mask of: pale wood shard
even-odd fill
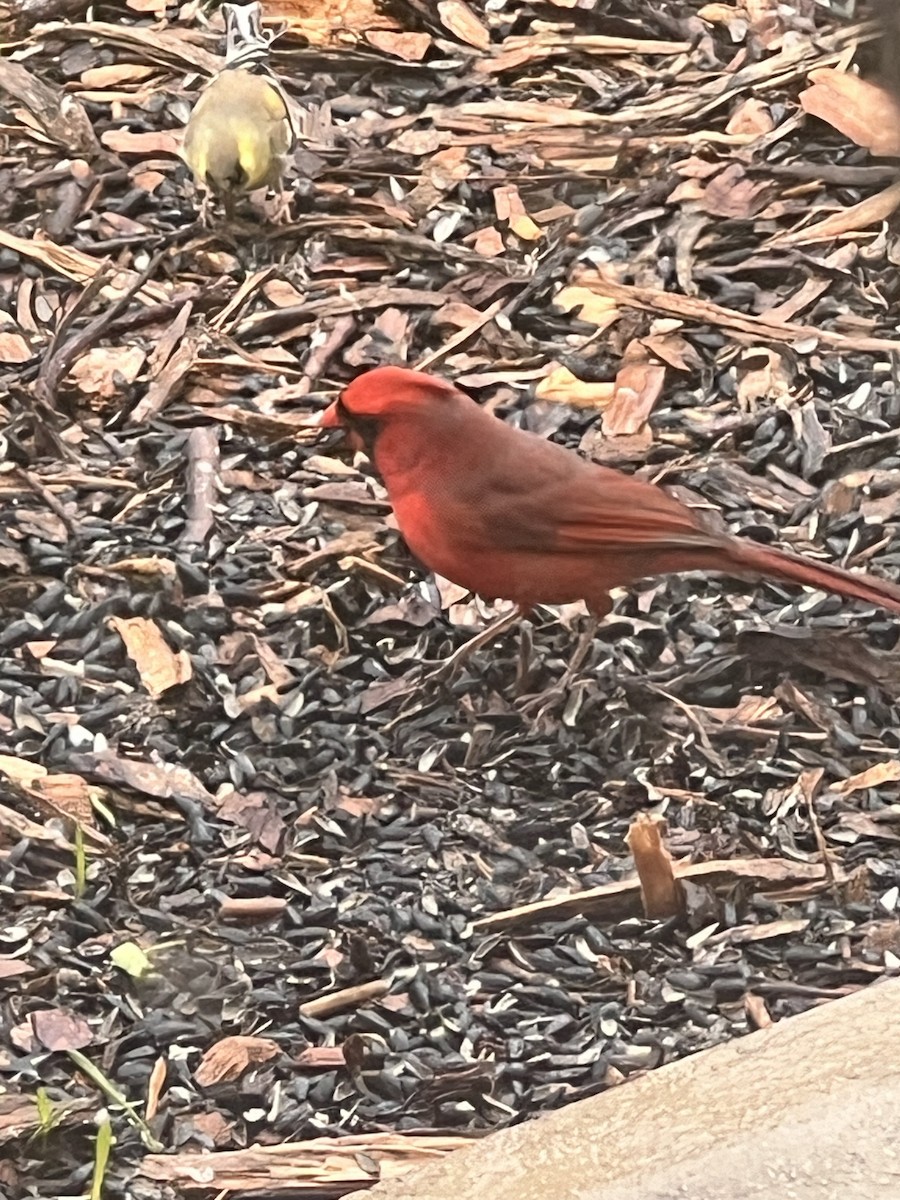
[[[809,340],[818,346],[820,353],[846,353],[854,351],[865,353],[900,353],[900,340],[843,334],[817,326],[811,326],[788,322],[778,322],[746,314],[696,297],[666,292],[662,289],[624,284],[608,279],[598,279],[592,285],[598,293],[618,302],[623,307],[629,306],[647,311],[669,314],[677,317],[727,329],[736,340],[744,341],[750,336],[755,342],[768,340],[791,342]],[[896,187],[900,199],[900,183]]]
[[[666,919],[680,914],[685,908],[685,894],[675,875],[673,861],[663,842],[664,822],[645,813],[639,813],[630,827],[627,840],[633,855],[639,878],[642,905],[645,916],[651,919]]]
[[[410,1170],[471,1144],[472,1139],[458,1136],[375,1134],[330,1138],[322,1138],[267,1147],[254,1146],[243,1150],[212,1153],[152,1154],[144,1157],[138,1170],[141,1176],[188,1191],[214,1191],[225,1197],[232,1192],[264,1188],[271,1197],[283,1192],[339,1196],[382,1180],[398,1177]]]

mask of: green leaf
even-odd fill
[[[111,961],[117,967],[134,978],[139,979],[151,969],[150,961],[141,947],[136,942],[123,942],[114,948],[110,954]]]
[[[111,1123],[107,1114],[99,1125],[95,1141],[94,1168],[90,1196],[90,1200],[101,1200],[104,1180],[112,1146],[114,1141]]]

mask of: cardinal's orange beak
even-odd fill
[[[343,429],[345,425],[340,416],[337,400],[322,411],[311,415],[303,419],[301,423],[304,428]]]
[[[319,428],[338,428],[344,426],[339,415],[337,402],[334,402],[320,413],[315,423]]]
[[[335,446],[342,440],[354,450],[363,450],[366,446],[358,434],[347,427],[341,417],[338,407],[338,403],[335,401],[320,413],[312,417],[304,424],[324,430],[338,431],[341,436],[330,439],[327,443],[328,447]]]

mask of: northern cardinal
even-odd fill
[[[592,614],[603,617],[611,608],[610,590],[649,576],[699,570],[797,583],[868,602],[900,614],[900,585],[700,527],[690,509],[656,486],[585,460],[572,451],[500,421],[447,381],[405,368],[385,365],[358,376],[317,420],[321,427],[345,427],[366,445],[385,484],[402,535],[415,555],[431,570],[486,598],[513,600],[524,613],[537,604],[562,604],[584,599]]]

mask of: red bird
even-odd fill
[[[702,528],[690,509],[656,486],[585,460],[572,451],[495,418],[446,381],[405,368],[385,365],[358,376],[319,418],[320,427],[345,427],[366,445],[385,484],[401,533],[412,551],[429,569],[486,598],[512,600],[525,612],[538,604],[561,604],[582,600],[598,618],[611,610],[610,590],[650,576],[697,570],[772,579],[817,588],[900,613],[900,585]]]

